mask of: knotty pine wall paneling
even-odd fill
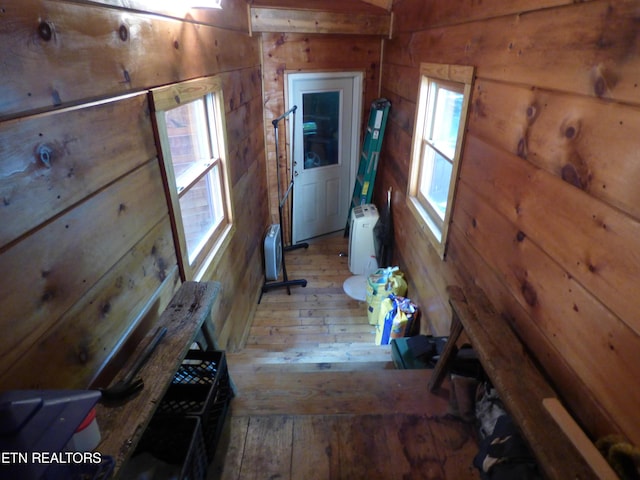
[[[290,72],[364,71],[362,122],[366,123],[371,102],[379,96],[379,83],[382,41],[380,37],[353,35],[320,35],[285,33],[261,33],[260,37],[262,52],[264,75],[264,88],[265,130],[268,172],[269,203],[272,222],[278,222],[278,209],[274,129],[271,122],[285,111],[285,73]],[[279,145],[281,176],[290,179],[290,172],[287,168],[288,145],[289,139],[285,137],[283,128],[279,125],[280,141]],[[286,221],[285,230],[285,239],[289,238],[289,227]]]
[[[640,102],[640,38],[637,28],[640,8],[636,2],[624,0],[579,2],[543,0],[531,2],[434,2],[427,10],[419,0],[394,1],[394,38],[385,43],[381,93],[393,102],[383,152],[390,161],[381,165],[375,198],[382,202],[388,183],[394,186],[393,208],[396,231],[396,255],[409,280],[409,295],[420,303],[433,333],[447,334],[449,318],[445,284],[474,282],[482,287],[544,367],[566,405],[592,439],[615,432],[640,445],[640,421],[633,412],[639,403],[637,363],[640,340],[638,283],[640,218],[637,187],[640,177],[637,136]],[[404,204],[420,62],[451,63],[476,66],[476,73],[447,258],[441,262]]]
[[[233,239],[212,274],[212,278],[222,283],[222,293],[219,311],[215,319],[215,336],[221,348],[232,350],[242,346],[257,304],[257,294],[264,280],[262,250],[262,243],[268,222],[267,192],[264,141],[264,130],[262,104],[262,76],[260,67],[227,72],[222,75],[224,93],[232,201],[234,205],[234,221],[236,228]]]
[[[108,383],[131,350],[165,308],[180,283],[165,194],[149,112],[147,89],[206,75],[222,75],[228,137],[229,167],[236,222],[235,234],[217,267],[204,280],[220,280],[223,287],[212,327],[220,348],[239,344],[257,298],[262,276],[259,242],[267,217],[264,143],[259,42],[248,35],[246,18],[227,21],[239,11],[246,12],[245,2],[232,2],[226,10],[201,13],[154,11],[144,14],[141,1],[133,8],[115,0],[102,2],[29,0],[5,3],[0,11],[0,39],[5,48],[0,56],[3,85],[0,95],[0,263],[3,274],[0,286],[0,388],[81,388]]]

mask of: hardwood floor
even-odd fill
[[[308,249],[287,252],[286,261],[289,278],[307,278],[307,287],[292,287],[290,296],[284,288],[264,293],[258,308],[245,346],[241,351],[227,354],[230,375],[236,392],[214,464],[210,468],[209,479],[235,480],[262,479],[306,480],[311,479],[476,479],[480,476],[471,464],[477,448],[471,427],[447,416],[448,392],[437,395],[429,394],[426,387],[431,370],[396,370],[393,365],[389,346],[374,346],[375,329],[367,321],[366,304],[349,298],[342,290],[343,281],[350,276],[346,258],[337,254],[348,249],[346,240],[341,235],[313,242]]]

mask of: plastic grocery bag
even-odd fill
[[[378,345],[384,345],[389,344],[390,340],[394,338],[400,338],[411,332],[419,317],[419,307],[409,299],[404,297],[392,294],[381,302],[377,326],[375,343]]]
[[[407,284],[404,278],[404,275],[397,266],[378,269],[368,277],[366,290],[367,312],[369,324],[374,325],[378,323],[379,310],[381,302],[391,294],[405,296],[407,289]]]

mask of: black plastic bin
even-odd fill
[[[72,464],[74,463],[64,464],[52,464],[42,477],[42,480],[106,480],[111,478],[115,463],[112,457],[108,456],[101,456],[101,463]]]
[[[204,442],[208,460],[212,462],[223,426],[229,403],[232,395],[224,351],[212,351],[190,350],[175,375],[173,381],[159,405],[155,415],[159,417],[196,416],[201,420]]]
[[[208,462],[205,449],[200,419],[196,417],[164,418],[154,417],[148,426],[136,449],[135,455],[146,453],[163,462],[172,465],[181,466],[180,475],[180,480],[206,480]]]

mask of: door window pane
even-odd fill
[[[304,148],[304,168],[308,169],[337,164],[339,163],[339,136],[340,126],[339,122],[340,114],[340,91],[324,92],[306,93],[302,94],[303,103],[302,107]]]

